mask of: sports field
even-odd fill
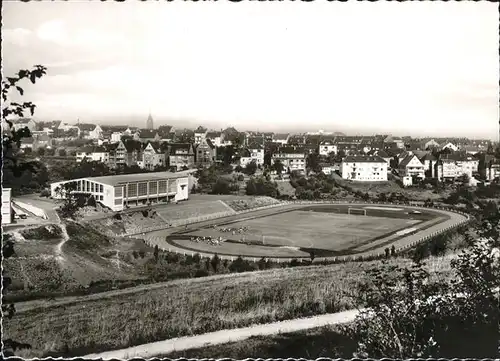
[[[331,212],[325,212],[306,210],[293,210],[272,215],[239,221],[227,224],[197,229],[186,233],[182,233],[182,237],[172,238],[175,244],[188,250],[204,252],[216,252],[221,254],[278,257],[306,256],[308,250],[325,250],[332,254],[348,252],[387,235],[412,227],[421,222],[421,220],[404,217],[399,218],[342,214]],[[203,241],[197,242],[190,239],[193,237],[210,237],[214,239],[221,237],[227,241],[215,246]]]

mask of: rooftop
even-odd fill
[[[85,178],[93,181],[109,185],[114,186],[130,182],[135,182],[155,180],[166,179],[173,179],[187,176],[185,174],[181,174],[170,172],[153,172],[149,173],[129,174],[108,176],[92,177]]]
[[[386,163],[386,161],[382,158],[378,156],[346,156],[343,160],[343,162],[349,163],[353,162],[358,163]]]

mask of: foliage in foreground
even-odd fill
[[[2,148],[1,167],[3,171],[2,178],[2,186],[8,186],[14,184],[24,175],[28,174],[30,179],[37,170],[36,164],[32,162],[23,162],[19,161],[18,156],[22,138],[31,136],[30,131],[26,127],[22,129],[18,130],[13,129],[13,123],[8,119],[12,116],[24,117],[27,110],[33,115],[36,105],[31,102],[16,103],[10,100],[9,95],[10,91],[15,88],[18,93],[23,96],[24,90],[18,83],[24,79],[29,79],[33,84],[46,73],[46,68],[40,65],[36,65],[33,70],[21,70],[13,77],[2,78],[2,122],[5,121],[10,128],[7,132],[2,129]],[[11,318],[15,315],[15,307],[13,303],[8,304],[3,302],[3,300],[6,290],[12,283],[12,279],[5,274],[2,269],[2,317]],[[11,339],[2,339],[2,355],[9,356],[13,355],[16,350],[30,348],[29,344],[21,343]],[[15,253],[12,240],[6,239],[2,237],[2,260],[12,257]]]
[[[370,282],[363,285],[357,293],[365,295],[366,304],[369,310],[362,311],[354,324],[344,330],[352,339],[359,340],[358,349],[354,356],[376,358],[386,357],[395,358],[446,357],[498,357],[500,312],[498,295],[500,283],[499,219],[498,215],[485,219],[477,231],[478,237],[467,236],[468,246],[452,263],[452,268],[456,277],[454,282],[430,282],[428,273],[420,262],[405,268],[393,266],[371,271],[369,276]]]

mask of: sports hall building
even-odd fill
[[[95,200],[114,211],[120,211],[130,206],[137,206],[143,204],[187,200],[189,193],[189,176],[185,173],[160,172],[148,173],[93,177],[83,178],[60,182],[51,183],[51,196],[55,199],[59,199],[65,196],[56,190],[65,183],[76,182],[76,193],[90,194],[94,196]]]

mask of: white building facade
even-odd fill
[[[64,184],[74,182],[76,188],[75,193],[87,194],[93,195],[96,200],[113,211],[121,211],[129,206],[146,205],[150,203],[155,203],[187,200],[189,196],[189,184],[188,175],[168,172],[154,172],[156,173],[133,174],[84,178],[61,182],[51,183],[51,196],[55,199],[60,199],[66,197],[63,193],[57,190]]]
[[[288,149],[289,148],[282,148],[276,153],[272,155],[272,163],[273,165],[276,161],[280,161],[282,165],[283,164],[285,171],[289,173],[295,171],[306,171],[306,155],[305,151],[301,150],[296,150],[292,148]]]
[[[319,155],[323,156],[327,156],[331,153],[333,152],[333,153],[337,154],[337,145],[334,144],[330,142],[321,142],[319,146]]]
[[[343,159],[341,166],[341,178],[356,181],[387,181],[387,169],[388,165],[383,158],[376,156],[348,156]]]
[[[2,188],[2,205],[1,209],[2,225],[4,224],[8,224],[12,223],[12,216],[11,195],[11,188]]]

